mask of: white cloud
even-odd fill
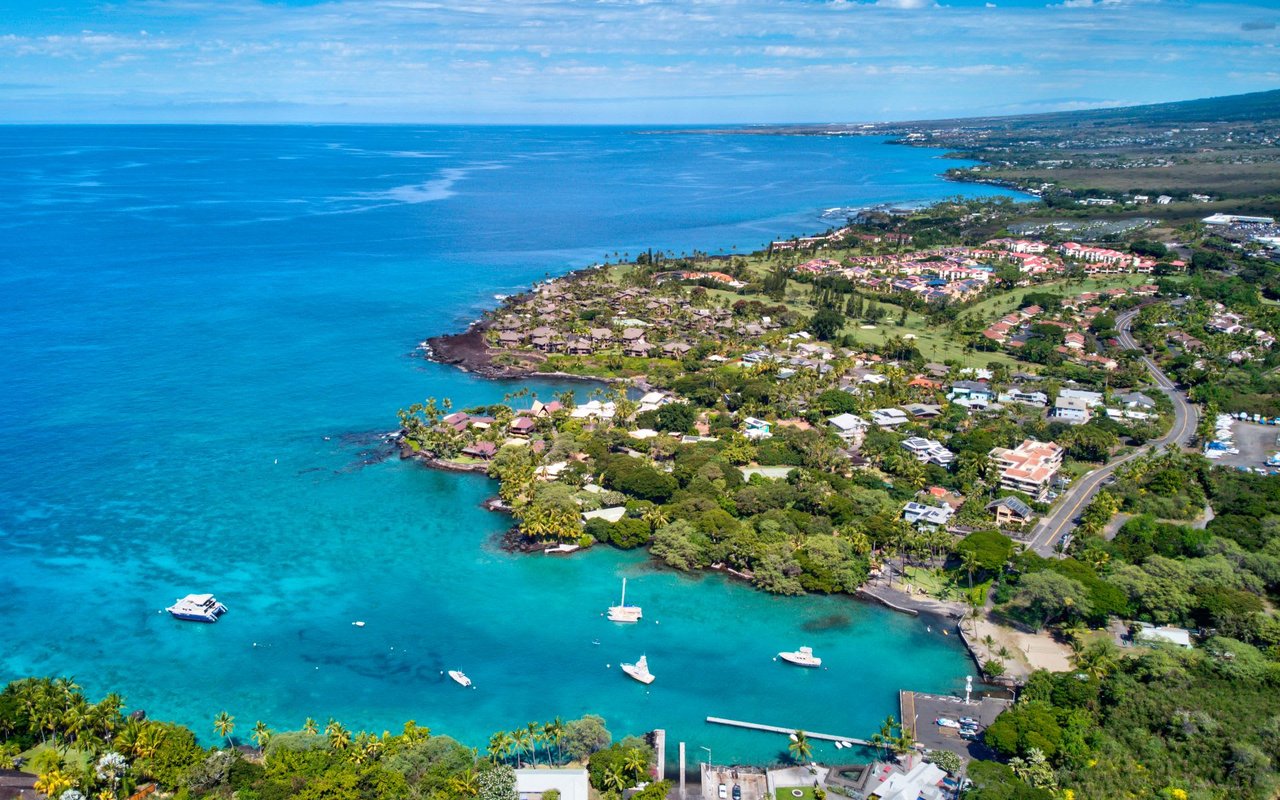
[[[936,7],[937,3],[933,0],[876,0],[875,5],[881,7],[900,9],[915,9]]]

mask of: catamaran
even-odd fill
[[[636,623],[642,618],[642,609],[638,606],[630,606],[626,605],[626,578],[623,578],[622,585],[622,594],[620,603],[618,605],[609,607],[607,617],[610,621],[622,623]]]
[[[808,667],[820,667],[822,662],[820,658],[814,656],[811,647],[804,646],[793,652],[779,652],[778,657],[788,662],[799,666]]]
[[[218,618],[227,611],[227,607],[218,602],[212,594],[190,594],[185,597],[176,600],[174,604],[166,609],[173,617],[183,620],[211,623],[217,622]]]
[[[652,683],[655,679],[655,676],[649,672],[646,656],[642,655],[636,663],[632,664],[624,663],[620,665],[622,670],[628,675],[634,679],[647,685]]]
[[[459,670],[450,670],[447,674],[452,679],[463,687],[469,687],[473,685],[471,679]]]

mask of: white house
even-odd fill
[[[587,769],[516,769],[516,790],[519,800],[541,800],[544,794],[554,789],[558,791],[562,800],[589,800],[589,778]]]
[[[1076,398],[1064,397],[1060,396],[1056,401],[1050,419],[1071,424],[1083,424],[1088,422],[1091,417],[1090,409],[1086,401]]]
[[[930,463],[947,469],[955,459],[955,455],[938,441],[914,436],[908,438],[901,443],[902,447],[923,463]]]
[[[1135,641],[1158,644],[1173,644],[1185,648],[1193,648],[1190,631],[1180,628],[1169,626],[1158,627],[1144,622],[1136,622],[1137,629],[1134,635]]]
[[[855,441],[861,438],[869,427],[869,423],[862,418],[850,413],[844,413],[828,419],[829,424],[841,439],[847,442]]]
[[[933,507],[912,501],[905,504],[902,513],[903,519],[907,522],[921,527],[928,526],[934,527],[945,526],[956,512],[947,505]]]
[[[1103,403],[1103,396],[1101,393],[1083,390],[1067,389],[1061,389],[1058,395],[1058,399],[1068,398],[1081,400],[1090,408],[1098,407]]]

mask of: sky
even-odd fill
[[[868,122],[1062,110],[1167,101],[1280,88],[1280,0],[745,0],[10,0],[0,0],[0,122],[416,122],[439,123],[710,124],[788,122]]]

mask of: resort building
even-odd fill
[[[995,447],[988,453],[996,462],[1001,472],[1000,488],[1024,493],[1041,502],[1045,500],[1051,483],[1061,466],[1064,452],[1063,448],[1054,442],[1047,443],[1026,439],[1015,449]]]

